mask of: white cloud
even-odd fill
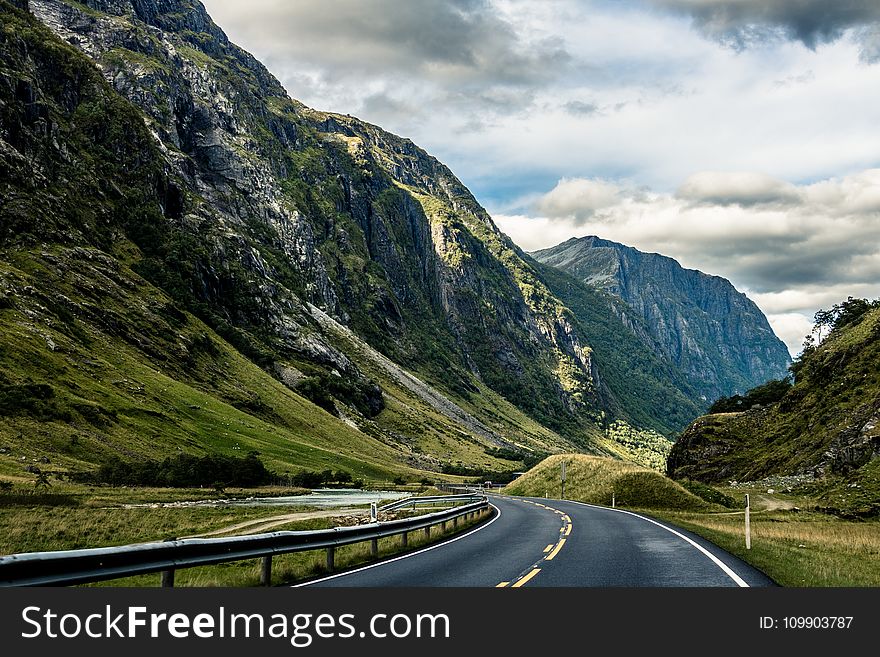
[[[812,322],[810,317],[800,313],[787,313],[783,314],[768,314],[766,315],[771,327],[776,334],[787,346],[790,354],[794,357],[802,350],[802,346],[805,338],[810,332],[812,327]]]
[[[794,186],[761,173],[747,172],[701,172],[688,177],[676,192],[676,196],[682,199],[720,205],[755,205],[777,203],[787,204],[799,202],[800,196]]]
[[[763,309],[793,352],[798,352],[815,310],[830,306],[850,296],[880,298],[880,170],[867,170],[850,176],[797,186],[756,174],[711,172],[691,175],[677,195],[622,188],[605,181],[565,179],[532,205],[538,216],[495,214],[496,223],[527,251],[552,246],[574,236],[596,235],[651,252],[658,252],[676,258],[682,265],[728,278]]]
[[[596,211],[616,205],[619,201],[618,196],[620,189],[615,185],[601,180],[573,179],[564,178],[557,184],[555,188],[539,199],[536,205],[536,211],[552,218],[569,218],[576,222],[584,222],[595,215]]]

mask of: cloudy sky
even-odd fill
[[[315,108],[352,114],[412,139],[449,165],[517,243],[529,251],[591,233],[675,258],[686,266],[726,277],[758,303],[793,354],[798,351],[816,310],[851,296],[880,297],[880,2],[873,0],[355,0],[204,0],[210,13],[231,38],[261,59],[297,99]]]

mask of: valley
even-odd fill
[[[643,512],[694,532],[788,586],[876,586],[880,505],[880,309],[877,302],[850,297],[818,315],[812,336],[794,361],[760,308],[726,279],[682,266],[672,258],[590,235],[529,253],[514,242],[452,170],[410,140],[347,114],[315,110],[296,100],[259,60],[232,42],[197,0],[0,0],[0,517],[1,553],[72,549],[236,532],[322,529],[348,522],[365,508],[327,515],[294,501],[285,509],[165,507],[166,502],[301,494],[322,486],[426,493],[438,485],[495,483],[513,497],[558,499],[562,462],[569,469],[565,500]],[[260,576],[253,563],[212,565],[183,579],[190,585],[253,585]],[[304,553],[285,556],[276,579],[288,583],[323,573],[319,555]],[[740,546],[740,501],[745,491],[756,497],[753,551]],[[354,565],[373,558],[363,544],[340,551],[341,564]],[[259,483],[238,483],[228,469],[254,473]],[[404,549],[394,538],[382,538],[385,557]],[[444,531],[414,541],[412,548],[452,535]],[[458,526],[459,532],[489,520],[483,516]],[[118,582],[147,585],[146,576]]]

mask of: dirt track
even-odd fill
[[[294,521],[317,518],[360,515],[365,515],[370,511],[363,509],[343,508],[291,513],[238,523],[197,535],[186,536],[181,538],[203,538],[228,534],[241,534],[260,533]]]

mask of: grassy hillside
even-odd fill
[[[344,468],[367,478],[399,474],[418,479],[455,461],[490,470],[513,469],[510,462],[487,453],[507,436],[526,449],[553,451],[571,446],[496,394],[468,381],[460,396],[470,409],[466,413],[425,383],[416,394],[398,382],[407,375],[399,366],[391,377],[369,357],[347,358],[348,343],[334,353],[320,323],[306,305],[280,286],[285,282],[305,295],[280,253],[257,243],[244,227],[239,237],[204,216],[214,207],[177,177],[144,123],[142,112],[115,92],[87,57],[55,36],[35,18],[0,1],[0,65],[13,84],[0,84],[0,169],[3,220],[0,227],[0,443],[0,472],[27,479],[24,468],[46,458],[55,470],[88,467],[109,458],[155,458],[179,452],[242,454],[255,448],[274,470]],[[377,376],[376,381],[363,374],[351,360]]]
[[[707,482],[750,481],[778,475],[804,475],[809,482],[803,489],[818,499],[819,505],[848,514],[869,515],[880,512],[880,479],[877,475],[880,447],[880,308],[875,308],[838,327],[819,345],[809,348],[793,368],[796,376],[794,385],[778,402],[740,412],[715,414],[699,418],[682,435],[674,447],[669,459],[668,473],[675,478],[689,478]]]
[[[0,262],[0,275],[5,293],[0,315],[0,447],[0,473],[25,477],[23,466],[40,457],[51,460],[50,470],[85,468],[112,455],[123,459],[158,458],[179,452],[242,455],[256,449],[270,468],[278,470],[344,468],[365,477],[386,476],[393,472],[416,474],[402,453],[357,430],[290,390],[244,357],[195,318],[178,310],[164,294],[98,251],[58,248],[36,252],[4,252]],[[93,298],[83,298],[83,289],[94,289]]]
[[[513,495],[558,498],[560,494],[560,482],[562,461],[566,462],[566,480],[565,499],[610,506],[613,492],[617,505],[631,508],[695,510],[707,509],[711,506],[678,484],[655,471],[631,463],[604,457],[598,457],[576,454],[564,454],[549,457],[507,486],[503,492]]]

